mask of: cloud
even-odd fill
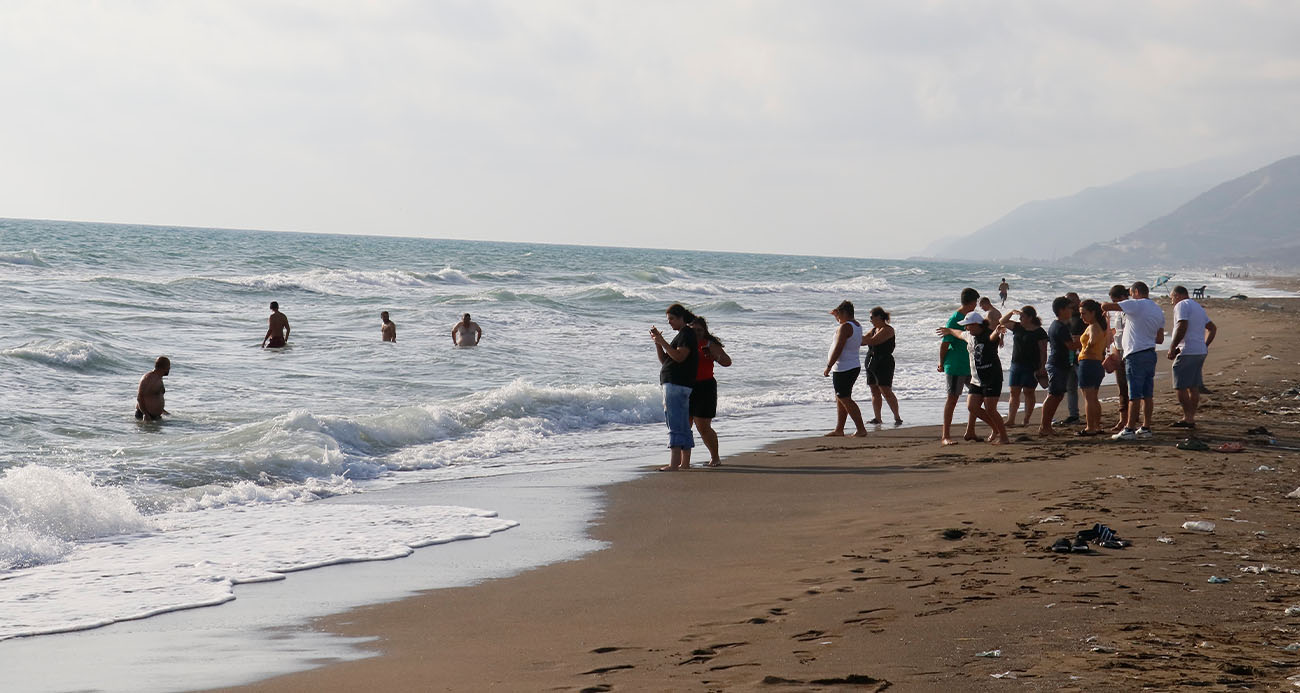
[[[0,141],[11,164],[0,176],[2,215],[520,240],[897,255],[917,251],[934,237],[971,230],[1026,200],[1065,194],[1132,173],[1295,140],[1291,115],[1300,105],[1300,7],[1288,3],[1142,2],[1047,3],[1033,2],[456,2],[261,2],[113,3],[9,2],[0,7],[0,61],[23,68],[0,72],[0,91],[13,96],[0,111]]]

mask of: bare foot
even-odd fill
[[[837,431],[832,431],[824,435],[824,437],[842,437],[846,434],[841,430],[835,430]]]
[[[972,434],[968,434],[962,437],[965,441],[977,442],[981,439],[976,435]]]
[[[904,423],[902,419],[896,419],[895,418],[894,423],[895,426],[899,426],[903,424]]]
[[[946,437],[941,439],[941,445],[946,446],[955,445],[959,442]]]
[[[665,472],[677,471],[679,467],[670,466],[672,465],[669,465],[658,468],[658,471]]]
[[[868,436],[868,432],[864,430],[860,430],[855,433],[853,437],[858,438],[864,438]]]
[[[988,442],[993,443],[996,438],[996,434],[992,433],[986,438],[985,437],[985,441]]]
[[[998,438],[988,441],[994,445],[1003,445],[1010,444],[1009,438],[1004,437],[1002,438]]]
[[[1052,436],[1056,435],[1054,430],[1049,428],[1041,428],[1037,431],[1039,436]]]
[[[707,463],[706,467],[718,467],[722,466],[720,459],[714,459]]]
[[[866,421],[865,423],[869,424],[878,425],[882,423],[881,419],[877,418],[873,418],[873,419]]]

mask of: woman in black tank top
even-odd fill
[[[896,335],[893,327],[888,324],[891,315],[878,305],[870,311],[871,330],[863,336],[862,344],[868,347],[865,365],[867,382],[871,389],[874,418],[867,423],[881,424],[882,400],[887,401],[894,416],[894,425],[902,425],[897,398],[892,391],[892,383],[895,367],[893,354],[896,344]]]

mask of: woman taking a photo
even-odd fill
[[[650,335],[655,344],[657,357],[661,365],[660,375],[666,419],[670,434],[670,463],[659,471],[673,471],[690,468],[690,455],[694,444],[690,426],[689,400],[696,376],[698,356],[695,332],[687,326],[696,317],[681,305],[675,303],[666,310],[666,317],[670,328],[676,331],[675,337],[669,343],[656,327],[650,327]]]

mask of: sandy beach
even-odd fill
[[[1300,299],[1213,300],[1203,302],[1220,331],[1204,370],[1208,387],[1196,433],[1212,450],[1187,452],[1174,446],[1188,434],[1167,426],[1178,418],[1166,360],[1160,359],[1154,440],[1123,442],[1062,436],[1046,441],[1012,428],[1012,446],[971,443],[942,448],[934,427],[884,431],[863,439],[803,439],[728,458],[721,469],[650,475],[607,488],[605,510],[590,534],[610,545],[584,558],[465,588],[439,590],[322,619],[316,627],[351,636],[376,636],[373,658],[335,664],[233,690],[251,691],[462,690],[1006,690],[1010,678],[1022,689],[1078,691],[1249,687],[1280,689],[1300,668],[1300,624],[1300,561],[1293,530],[1299,501],[1286,496],[1300,484],[1300,346],[1292,331]],[[1132,546],[1070,554],[1052,553],[1049,545],[1097,523],[1109,525]],[[1184,521],[1213,521],[1213,532],[1185,531]],[[1213,450],[1229,440],[1244,443],[1239,454]],[[1115,420],[1115,404],[1104,404],[1107,427]]]

